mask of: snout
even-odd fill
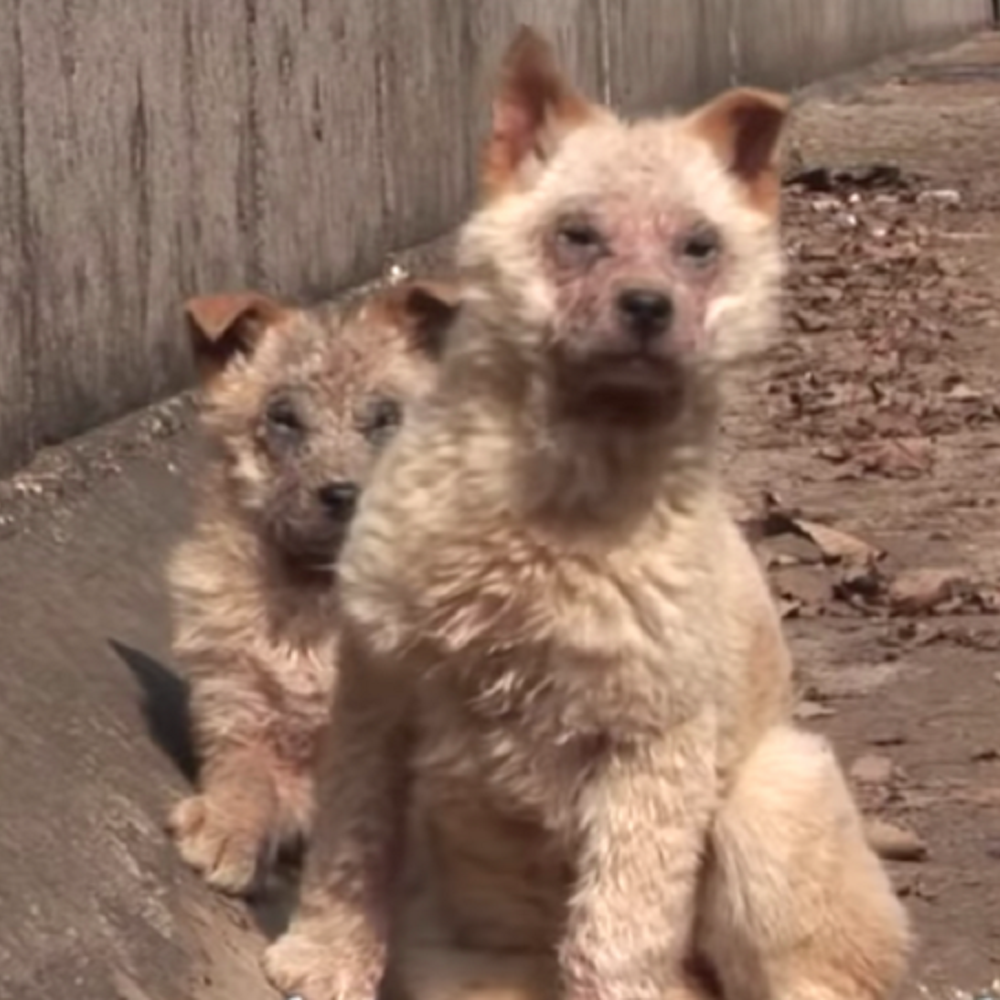
[[[347,480],[339,480],[326,483],[317,490],[317,498],[326,515],[332,520],[339,522],[346,522],[352,517],[355,511],[360,493],[360,488],[354,482]]]
[[[650,349],[669,334],[674,316],[674,305],[672,297],[664,290],[650,287],[634,286],[625,288],[617,294],[615,305],[622,332],[634,346],[643,351]]]
[[[590,398],[596,393],[629,394],[659,399],[676,395],[687,366],[681,334],[689,306],[681,290],[673,288],[665,276],[623,275],[616,280],[602,282],[588,294],[568,299],[564,325],[559,327],[553,354],[561,383],[574,395]]]

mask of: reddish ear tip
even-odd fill
[[[781,115],[786,114],[791,107],[791,98],[787,95],[779,92],[761,88],[745,87],[735,91],[733,96],[745,104],[750,105],[762,110],[766,108]]]
[[[187,300],[183,306],[185,317],[199,334],[212,341],[222,338],[235,325],[253,315],[266,324],[277,322],[285,313],[285,309],[276,301],[261,293],[251,291],[247,292],[213,294],[194,297]]]
[[[491,131],[484,154],[481,184],[487,198],[521,187],[532,175],[530,166],[542,163],[550,157],[568,131],[587,122],[596,112],[559,69],[555,50],[548,40],[533,27],[522,23],[513,37],[502,61],[498,84],[493,101]]]
[[[257,292],[239,292],[199,296],[187,300],[183,306],[190,346],[204,382],[211,382],[236,356],[250,354],[265,331],[288,315],[289,310],[267,296]]]
[[[526,24],[521,24],[508,46],[501,65],[501,90],[505,89],[504,85],[515,88],[529,80],[535,81],[534,86],[552,86],[560,77],[556,52],[549,40],[534,28]],[[567,84],[556,84],[557,88]]]
[[[772,215],[777,208],[780,185],[777,175],[778,148],[791,104],[787,96],[772,91],[755,88],[735,88],[722,94],[694,112],[688,120],[695,132],[710,144],[727,169],[743,186],[755,206]]]
[[[392,288],[382,297],[381,305],[392,322],[409,332],[417,346],[428,354],[437,355],[443,343],[445,332],[455,318],[461,305],[462,288],[460,283],[452,281],[422,279],[412,279]]]
[[[522,22],[518,26],[508,47],[508,54],[519,54],[529,52],[551,52],[551,46],[547,39],[536,29],[530,25]]]

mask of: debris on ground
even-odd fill
[[[794,135],[795,165],[784,177],[783,220],[788,270],[784,331],[765,368],[751,374],[726,426],[728,487],[739,496],[738,516],[771,581],[802,679],[798,723],[830,736],[869,824],[882,837],[894,886],[913,916],[920,943],[903,997],[933,1000],[1000,999],[1000,988],[982,988],[1000,968],[1000,745],[996,737],[1000,706],[1000,378],[1000,174],[1000,36],[993,34],[965,44],[962,56],[924,63],[908,80],[861,88],[850,102],[813,105],[798,120]]]
[[[916,862],[925,860],[928,855],[928,848],[925,842],[914,832],[883,819],[871,818],[866,821],[866,830],[868,842],[883,859],[897,861]]]

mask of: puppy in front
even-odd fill
[[[561,997],[565,1000],[686,1000],[713,995],[706,968],[727,1000],[885,1000],[905,968],[906,920],[864,832],[837,762],[824,741],[792,728],[791,663],[765,579],[724,502],[717,473],[717,426],[728,370],[759,351],[777,324],[780,282],[778,145],[788,110],[785,98],[756,89],[734,89],[687,115],[627,123],[583,98],[559,73],[548,45],[525,28],[507,53],[483,168],[481,205],[460,234],[459,269],[466,292],[432,392],[418,403],[376,470],[342,556],[341,675],[323,760],[317,829],[296,919],[264,959],[274,985],[308,1000],[371,1000],[383,982],[401,997],[437,1000]],[[418,882],[427,893],[418,907],[409,892]]]
[[[428,282],[409,282],[347,302],[296,309],[255,293],[203,296],[186,303],[186,321],[202,384],[202,417],[208,449],[198,489],[193,531],[174,553],[168,570],[175,611],[175,652],[190,681],[190,704],[200,768],[199,791],[175,807],[169,822],[182,857],[216,889],[238,895],[258,889],[278,851],[306,839],[312,819],[314,766],[318,735],[327,717],[336,675],[339,602],[335,563],[362,488],[378,456],[397,429],[408,402],[430,386],[444,335],[457,309],[458,287]]]

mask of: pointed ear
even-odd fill
[[[461,303],[461,286],[455,282],[423,280],[409,280],[401,283],[385,291],[382,303],[390,322],[402,329],[411,340],[416,349],[430,358],[437,360],[443,351],[448,331],[457,316]]]
[[[284,319],[290,314],[290,310],[267,296],[256,292],[249,291],[195,297],[184,303],[184,310],[190,343],[201,378],[205,381],[219,374],[237,357],[251,355],[266,329]]]
[[[553,155],[563,137],[571,130],[599,116],[601,109],[587,101],[560,72],[552,46],[532,28],[522,25],[508,48],[502,61],[499,80],[492,107],[491,128],[484,155],[481,180],[483,194],[487,199],[528,185],[543,163]]]
[[[743,186],[753,207],[772,215],[777,214],[780,194],[780,174],[778,160],[780,141],[787,120],[790,102],[786,96],[770,91],[751,88],[738,88],[726,92],[687,116],[688,127],[708,143],[727,169]]]

